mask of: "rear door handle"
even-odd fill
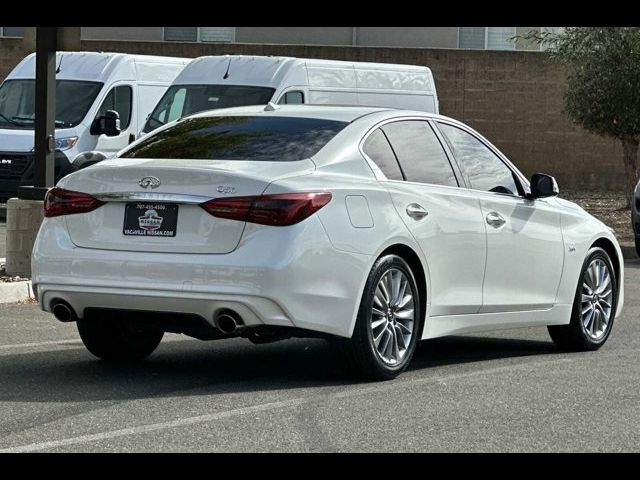
[[[495,212],[489,212],[486,217],[486,221],[487,223],[495,228],[499,228],[500,227],[506,223],[506,221],[499,213]]]
[[[422,206],[416,203],[412,203],[406,207],[406,213],[411,217],[418,220],[428,216],[428,211],[423,208]]]

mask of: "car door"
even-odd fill
[[[438,126],[449,144],[468,185],[480,201],[487,235],[487,259],[483,290],[483,313],[548,309],[554,305],[563,267],[564,251],[559,212],[544,199],[534,200],[526,199],[519,177],[506,162],[473,132],[452,124],[439,122]]]
[[[431,316],[476,313],[482,305],[482,282],[484,273],[486,249],[486,236],[478,200],[464,188],[460,188],[455,172],[438,138],[429,123],[423,119],[408,119],[384,124],[370,133],[363,145],[363,151],[380,169],[385,175],[383,182],[388,190],[399,214],[415,238],[425,256],[430,278],[428,297]]]
[[[128,84],[121,84],[112,87],[103,100],[95,116],[96,119],[101,116],[108,110],[113,110],[117,111],[120,117],[120,123],[121,133],[113,137],[109,137],[104,134],[99,134],[96,144],[95,150],[109,154],[114,153],[122,149],[135,140],[135,134],[137,130],[136,121],[136,117],[133,110],[134,104],[133,86]],[[95,125],[92,125],[92,133],[94,133]]]

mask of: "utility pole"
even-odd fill
[[[18,198],[28,200],[43,200],[47,190],[54,185],[55,126],[56,84],[56,58],[58,27],[36,27],[36,74],[35,97],[35,122],[34,143],[35,147],[34,170],[34,186],[20,186],[18,193]]]

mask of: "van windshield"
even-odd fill
[[[6,80],[0,87],[0,128],[17,129],[34,129],[35,121],[35,79],[30,79]],[[70,128],[79,124],[85,116],[102,87],[103,83],[97,82],[66,80],[56,80],[56,107],[55,124],[56,128]]]
[[[267,87],[232,85],[208,85],[173,85],[167,91],[151,114],[142,132],[147,133],[165,124],[185,116],[208,110],[241,106],[258,105],[265,105],[272,99],[275,89]]]

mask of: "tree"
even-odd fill
[[[568,27],[556,32],[532,32],[526,36],[544,44],[549,57],[567,68],[567,87],[564,97],[565,111],[574,122],[590,132],[619,139],[622,145],[626,180],[624,191],[630,208],[635,186],[639,180],[638,161],[638,149],[640,138],[640,27]]]

